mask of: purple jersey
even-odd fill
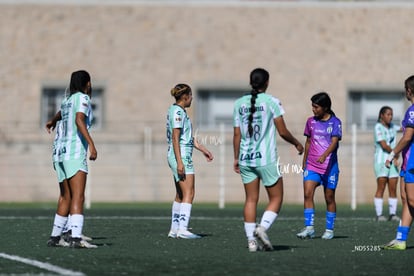
[[[329,120],[325,121],[319,120],[315,117],[311,117],[307,120],[304,132],[304,135],[310,139],[310,144],[307,157],[306,164],[306,169],[322,174],[328,173],[333,164],[337,163],[337,151],[338,147],[327,157],[324,163],[316,162],[319,158],[327,149],[330,146],[332,137],[338,137],[341,141],[342,133],[341,123],[340,119],[332,115]]]
[[[408,108],[402,121],[402,127],[404,133],[407,127],[411,127],[414,128],[414,104]],[[409,145],[403,149],[402,152],[402,162],[401,169],[402,171],[406,171],[407,161],[408,163],[408,157],[410,156],[411,146],[412,145]]]

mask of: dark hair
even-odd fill
[[[191,89],[189,85],[180,83],[182,84],[178,84],[173,88],[172,88],[170,92],[173,97],[177,100],[179,100],[183,94],[189,94],[191,91]]]
[[[252,121],[253,123],[253,115],[256,110],[255,106],[257,95],[265,91],[267,87],[269,78],[269,74],[265,69],[259,68],[255,68],[250,74],[250,84],[252,88],[251,95],[251,106],[250,111],[251,111],[248,118],[248,132],[251,137],[253,133]]]
[[[414,75],[413,75],[409,77],[405,80],[405,89],[410,89],[413,94],[414,92]]]
[[[335,116],[335,113],[332,111],[331,106],[332,105],[331,100],[327,92],[321,92],[316,94],[311,97],[311,102],[314,104],[321,106],[321,107],[326,109],[326,112],[334,116]]]
[[[380,122],[381,118],[381,115],[385,114],[385,113],[387,110],[391,110],[392,112],[392,108],[388,106],[382,106],[384,107],[380,107],[382,108],[380,109],[378,117],[377,122]]]
[[[69,89],[70,91],[70,95],[77,92],[84,92],[88,82],[90,82],[91,79],[89,74],[87,71],[83,70],[79,70],[72,73],[70,83]]]

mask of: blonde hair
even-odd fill
[[[173,88],[172,88],[170,92],[173,97],[177,100],[179,100],[180,99],[182,95],[187,94],[191,92],[191,89],[189,85],[185,84],[178,84]]]

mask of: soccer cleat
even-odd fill
[[[81,238],[71,238],[70,245],[70,247],[75,248],[80,248],[93,249],[98,247],[99,246],[90,243],[86,241]]]
[[[70,242],[71,236],[72,238],[71,230],[68,231],[63,233],[62,236],[62,237],[66,242]],[[89,241],[87,242],[94,240],[90,237],[86,236],[82,234],[81,236],[82,240]]]
[[[54,236],[56,237],[51,236],[47,243],[47,246],[52,247],[69,247],[69,243],[64,240],[64,239],[59,236]]]
[[[324,233],[321,238],[325,240],[328,240],[333,238],[334,236],[334,231],[329,229],[326,229]]]
[[[258,243],[256,239],[252,239],[254,240],[249,240],[248,243],[248,248],[249,252],[254,252],[261,251],[262,249],[260,245]]]
[[[388,219],[390,221],[400,221],[400,217],[399,217],[396,215],[395,214],[391,214]]]
[[[261,243],[263,243],[264,249],[267,251],[271,251],[273,250],[273,246],[268,236],[264,227],[259,225],[256,228],[254,231],[254,236],[258,238]]]
[[[177,238],[177,232],[176,231],[170,230],[168,234],[168,238]]]
[[[390,250],[405,250],[406,248],[406,241],[397,240],[393,240],[387,244],[383,246],[383,249]]]
[[[381,215],[379,216],[377,216],[376,221],[380,222],[385,221],[387,221],[387,218],[385,216]]]
[[[306,226],[306,227],[302,229],[302,231],[296,234],[297,237],[303,239],[311,238],[309,239],[311,239],[315,237],[315,233],[314,228],[313,226]]]
[[[201,238],[201,236],[190,232],[191,231],[185,230],[179,230],[177,234],[177,238],[186,239],[197,239]]]

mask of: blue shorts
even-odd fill
[[[258,167],[240,166],[240,172],[242,179],[243,184],[247,184],[253,181],[258,178],[262,179],[262,184],[265,186],[271,186],[275,184],[281,176],[277,163],[273,163],[268,165]]]
[[[414,168],[410,169],[408,169],[405,171],[404,178],[405,184],[414,184]]]
[[[88,173],[88,166],[87,162],[85,157],[85,159],[74,160],[70,160],[61,162],[54,162],[53,165],[57,175],[58,181],[60,183],[64,181],[66,179],[68,179],[74,176],[78,171],[82,171],[86,173]]]
[[[304,182],[309,181],[317,182],[319,184],[317,185],[322,185],[326,188],[328,188],[334,190],[336,189],[338,182],[339,175],[339,171],[338,166],[333,166],[328,174],[322,174],[309,170],[305,170],[304,173]]]
[[[183,179],[178,175],[177,170],[177,162],[175,156],[172,155],[171,157],[168,157],[168,163],[170,168],[171,168],[174,178],[175,181],[177,182]],[[183,156],[182,159],[184,165],[185,173],[186,174],[194,174],[194,168],[192,158],[192,156]]]

